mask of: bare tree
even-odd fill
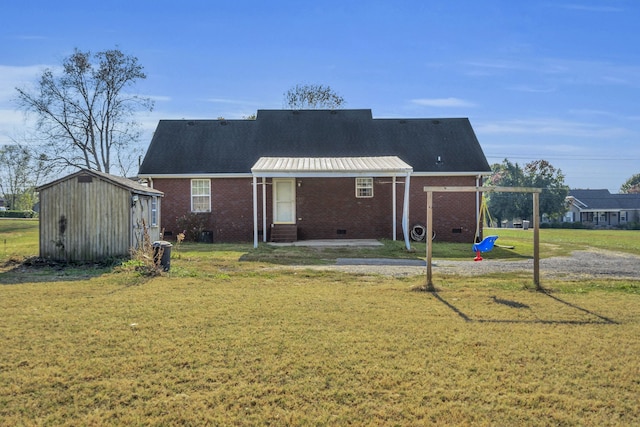
[[[284,95],[284,106],[293,109],[340,109],[345,103],[344,98],[336,93],[328,86],[316,84],[298,84],[287,91]]]
[[[119,167],[122,174],[126,174],[127,159],[136,158],[128,151],[140,135],[139,127],[132,117],[137,110],[152,110],[154,104],[150,99],[127,93],[137,81],[147,78],[137,58],[125,55],[118,49],[108,50],[94,54],[77,50],[63,61],[62,71],[59,75],[49,68],[44,71],[34,92],[17,87],[19,106],[27,113],[35,113],[37,120],[37,128],[44,142],[37,147],[38,155],[45,154],[53,164],[63,167],[78,167],[107,172],[114,166]]]

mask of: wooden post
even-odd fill
[[[533,226],[534,238],[533,236],[534,244],[534,283],[537,290],[542,290],[540,283],[539,267],[540,267],[539,239],[539,228],[540,224],[539,209],[539,193],[535,192],[537,193],[533,193]]]
[[[534,276],[533,280],[537,290],[543,290],[540,284],[539,269],[540,258],[539,249],[539,227],[540,223],[539,208],[539,195],[542,190],[541,188],[519,187],[491,187],[469,186],[424,186],[423,191],[427,193],[427,236],[425,236],[427,240],[427,290],[431,291],[435,291],[432,281],[431,260],[432,254],[431,250],[432,222],[432,215],[433,201],[432,196],[433,192],[508,192],[533,193],[533,216],[534,242]]]
[[[426,233],[425,237],[426,245],[426,253],[427,285],[427,291],[435,291],[432,281],[432,250],[433,220],[432,222],[433,214],[433,192],[428,190],[427,195],[427,206]]]

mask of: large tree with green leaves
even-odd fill
[[[284,102],[285,108],[289,108],[297,110],[306,109],[340,109],[345,103],[345,99],[328,86],[317,84],[298,84],[287,91],[284,95]]]
[[[43,143],[37,146],[37,156],[42,154],[47,156],[53,164],[64,167],[86,168],[110,173],[115,165],[123,175],[132,165],[131,148],[140,135],[139,126],[134,119],[134,113],[139,110],[151,110],[153,106],[152,100],[134,94],[133,87],[138,81],[147,78],[136,57],[126,55],[118,49],[107,50],[94,54],[77,50],[63,61],[60,72],[50,69],[45,69],[34,89],[17,88],[19,105],[24,111],[35,115],[38,131]]]
[[[37,200],[35,189],[47,176],[49,170],[47,158],[45,157],[34,158],[30,150],[25,147],[18,144],[0,146],[0,193],[5,199],[10,208],[14,210],[32,210]]]
[[[640,174],[636,174],[631,177],[621,186],[620,191],[622,193],[640,193]]]
[[[560,169],[556,169],[547,160],[538,160],[527,163],[522,169],[517,163],[512,163],[506,159],[502,163],[492,165],[492,174],[486,183],[490,185],[512,187],[528,187],[543,188],[540,197],[540,213],[552,219],[559,219],[566,210],[566,199],[569,189],[564,183],[564,176]],[[519,219],[532,219],[533,213],[532,198],[531,194],[521,193],[494,193],[489,196],[488,207],[492,216],[500,223],[504,220]]]

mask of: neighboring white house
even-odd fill
[[[624,225],[632,223],[640,222],[640,194],[612,194],[606,189],[588,190],[590,189],[578,189],[574,190],[570,190],[567,199],[569,209],[562,220],[565,222],[580,222],[586,225],[597,227],[612,227]]]

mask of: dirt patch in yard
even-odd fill
[[[595,278],[622,279],[633,279],[640,280],[640,256],[608,251],[574,251],[570,257],[545,258],[540,260],[540,273],[542,278],[566,279]],[[533,259],[514,261],[498,260],[486,258],[482,261],[467,261],[433,260],[432,269],[433,274],[473,276],[505,272],[533,272]],[[386,263],[380,259],[371,260],[363,259],[341,259],[335,265],[315,266],[302,266],[298,268],[326,270],[335,270],[359,274],[378,274],[399,277],[426,274],[426,265],[416,265],[415,260],[406,260],[411,262],[403,263],[398,260],[390,260]]]

